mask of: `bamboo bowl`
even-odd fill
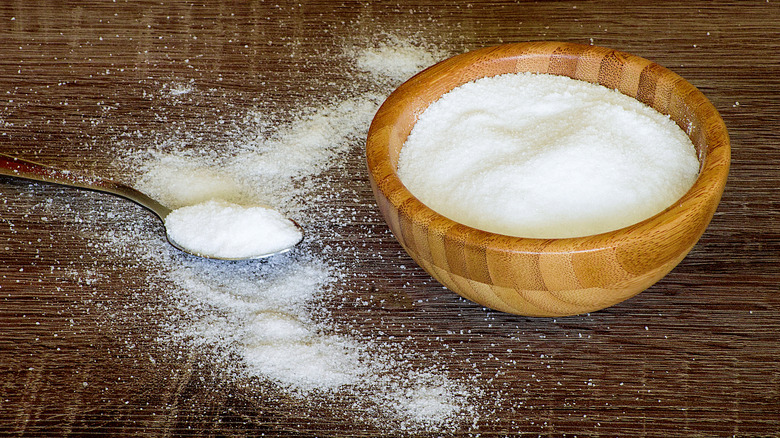
[[[633,55],[600,47],[558,42],[536,42],[505,45],[477,50],[445,60],[421,72],[394,91],[379,109],[369,129],[366,152],[371,185],[378,205],[389,227],[408,254],[431,275],[448,288],[465,298],[495,310],[530,316],[564,316],[596,311],[626,300],[654,284],[675,267],[695,245],[712,218],[724,189],[730,162],[730,145],[726,128],[718,112],[699,90],[676,74],[659,65]],[[412,195],[400,181],[397,172],[399,153],[418,117],[430,104],[452,89],[475,79],[513,72],[530,72],[562,75],[616,89],[670,116],[690,137],[697,150],[700,163],[699,176],[690,190],[672,206],[652,217],[629,227],[586,237],[551,239],[519,238],[482,231],[453,221],[431,210]]]

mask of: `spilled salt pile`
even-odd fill
[[[693,144],[683,131],[666,116],[615,90],[561,76],[521,73],[479,79],[454,89],[429,106],[419,118],[402,149],[398,165],[398,174],[405,186],[428,207],[453,220],[483,230],[520,237],[559,238],[591,235],[625,227],[650,217],[670,206],[690,188],[697,176],[699,164]]]
[[[226,136],[234,140],[211,147],[191,148],[197,138],[171,138],[124,153],[128,169],[141,168],[135,186],[174,209],[210,202],[267,205],[304,226],[308,239],[291,251],[259,262],[215,263],[183,256],[152,239],[142,245],[121,240],[132,233],[112,234],[110,246],[138,252],[135,256],[152,264],[150,283],[169,284],[170,308],[163,311],[172,315],[159,339],[162,344],[213,351],[219,367],[240,376],[265,380],[303,406],[315,397],[343,397],[360,416],[348,420],[382,429],[413,431],[449,430],[475,422],[479,412],[470,401],[482,391],[474,382],[449,377],[445,370],[420,365],[426,359],[400,341],[376,343],[371,333],[365,334],[358,320],[345,327],[331,317],[326,303],[330,291],[354,274],[352,267],[335,261],[333,255],[356,250],[339,235],[339,225],[355,219],[344,204],[345,189],[335,193],[326,172],[343,166],[349,152],[360,154],[368,126],[382,99],[404,78],[438,55],[395,38],[391,45],[350,51],[350,59],[361,72],[340,95],[345,96],[315,108],[296,108],[288,123],[272,130],[257,128],[264,115],[251,114],[231,128],[220,126],[213,129],[232,129]],[[199,95],[197,84],[190,84],[193,100]]]
[[[399,82],[409,78],[423,69],[435,63],[444,54],[432,47],[424,50],[391,36],[388,42],[369,48],[363,49],[355,54],[355,64],[361,70],[369,72],[383,79]]]

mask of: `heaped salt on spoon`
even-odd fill
[[[289,251],[303,239],[303,230],[298,224],[274,210],[264,206],[246,206],[220,201],[209,201],[204,203],[172,210],[156,200],[133,188],[110,180],[79,175],[73,172],[52,167],[0,153],[0,175],[97,191],[111,194],[131,200],[153,212],[164,222],[169,243],[182,251],[201,257],[224,260],[241,260],[266,258]]]

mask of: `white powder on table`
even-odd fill
[[[302,232],[294,223],[275,210],[260,206],[249,207],[227,202],[213,200],[173,210],[165,219],[165,227],[170,240],[190,253],[210,257],[229,259],[237,259],[257,257],[279,252],[290,248],[302,240]]]
[[[127,252],[152,264],[150,284],[170,283],[162,314],[171,314],[159,339],[161,344],[212,352],[227,374],[270,382],[306,410],[317,397],[348,399],[347,418],[322,420],[369,424],[378,429],[410,432],[452,430],[477,421],[477,408],[470,403],[483,389],[462,377],[450,377],[444,366],[419,365],[434,362],[400,338],[381,342],[363,320],[337,322],[325,302],[334,289],[348,286],[350,277],[362,275],[352,266],[336,260],[346,252],[363,259],[372,257],[360,243],[344,241],[342,226],[356,223],[356,195],[353,187],[336,187],[325,172],[345,166],[348,151],[359,157],[368,126],[385,93],[389,93],[404,73],[418,70],[421,62],[435,62],[434,56],[408,42],[394,39],[392,45],[351,51],[353,62],[369,73],[356,75],[339,95],[347,96],[315,108],[300,108],[289,114],[289,124],[268,130],[262,113],[251,113],[233,126],[215,126],[235,141],[213,145],[204,144],[195,133],[179,132],[184,138],[169,138],[141,149],[124,147],[128,169],[142,168],[136,186],[172,209],[213,201],[268,205],[305,226],[311,238],[287,253],[258,262],[217,263],[183,256],[153,235],[139,245],[141,231],[111,234],[108,248]],[[197,100],[202,90],[193,83],[188,95]]]
[[[561,76],[521,73],[479,79],[456,88],[429,106],[419,118],[401,151],[397,172],[405,186],[428,207],[453,220],[483,230],[520,237],[561,238],[597,234],[631,225],[658,213],[674,203],[691,187],[697,176],[699,164],[693,144],[683,131],[666,116],[615,90]]]
[[[406,41],[390,36],[387,42],[374,47],[361,50],[355,54],[355,64],[361,70],[372,73],[376,77],[402,82],[427,67],[433,64],[445,55],[432,46],[424,50]]]
[[[228,173],[209,167],[209,162],[214,163],[214,157],[189,156],[184,154],[170,154],[152,153],[142,165],[144,172],[135,183],[135,187],[147,194],[151,194],[159,202],[172,209],[194,205],[216,199],[241,204],[264,204],[247,196],[248,190],[242,188],[238,182]]]

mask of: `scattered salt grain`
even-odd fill
[[[234,126],[218,125],[232,141],[213,145],[204,143],[194,134],[177,131],[178,138],[171,138],[134,150],[128,146],[123,157],[128,169],[142,169],[135,186],[172,209],[210,202],[268,205],[306,226],[308,239],[295,251],[270,258],[260,263],[214,263],[180,256],[150,236],[140,245],[141,232],[109,234],[116,241],[106,246],[153,264],[148,282],[170,284],[165,312],[172,315],[159,339],[162,344],[213,350],[218,367],[238,376],[271,382],[305,406],[313,396],[344,397],[363,418],[350,418],[343,421],[366,421],[381,429],[420,431],[448,430],[477,421],[477,410],[469,403],[482,390],[472,382],[448,376],[445,370],[420,366],[426,359],[401,341],[375,342],[376,334],[359,324],[344,326],[330,315],[326,301],[337,283],[341,288],[354,273],[352,266],[334,259],[333,254],[354,251],[334,224],[354,223],[354,213],[325,173],[342,167],[350,156],[358,158],[370,121],[382,100],[395,84],[436,60],[440,55],[393,37],[390,42],[377,48],[347,50],[354,64],[370,73],[359,75],[329,103],[315,108],[294,108],[285,116],[290,122],[279,126],[266,125],[263,114],[250,113]]]
[[[438,418],[445,418],[458,414],[456,406],[451,403],[452,400],[457,399],[458,395],[445,385],[437,385],[433,385],[421,386],[405,390],[401,393],[395,395],[397,402],[396,409],[402,412],[414,422],[426,423]]]
[[[397,170],[404,185],[428,207],[453,220],[483,230],[521,237],[560,238],[590,235],[625,227],[652,216],[674,203],[691,187],[697,175],[699,165],[693,144],[684,132],[666,116],[615,90],[561,76],[521,73],[479,79],[456,88],[429,106],[419,118],[401,151]]]
[[[219,200],[241,204],[252,202],[238,183],[229,173],[210,168],[207,162],[213,160],[179,154],[170,154],[152,153],[141,166],[144,173],[136,179],[135,187],[172,209],[194,205],[213,200]]]
[[[277,211],[261,206],[249,207],[222,201],[212,201],[175,209],[165,219],[165,225],[169,240],[192,254],[225,259],[238,259],[258,257],[279,252],[290,248],[302,240],[302,232],[296,225]]]
[[[371,368],[355,366],[360,363],[358,342],[336,336],[307,336],[309,330],[298,324],[298,326],[280,328],[285,331],[277,331],[276,335],[283,334],[283,340],[277,339],[272,342],[263,339],[262,332],[259,337],[256,332],[252,342],[246,344],[244,358],[250,369],[261,370],[266,378],[287,385],[293,384],[296,389],[316,390],[329,390],[359,383],[361,379],[367,379],[366,372]],[[266,318],[263,325],[269,323]],[[251,326],[254,330],[259,327]]]
[[[434,48],[423,49],[406,41],[395,38],[390,38],[390,42],[360,51],[357,55],[355,61],[357,68],[370,73],[376,77],[382,77],[399,82],[409,78],[413,75],[436,62],[444,55]]]
[[[167,83],[163,88],[167,89],[169,95],[173,97],[187,94],[193,91],[193,87],[189,84],[181,83],[172,83],[169,87]]]

